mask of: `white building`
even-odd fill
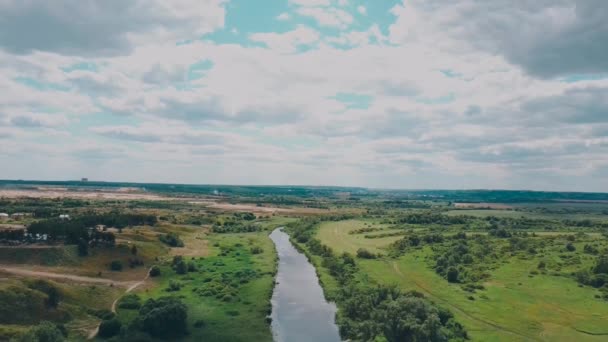
[[[63,214],[59,215],[59,218],[62,220],[69,220],[70,218],[71,217],[67,214]]]
[[[8,220],[9,216],[7,213],[0,213],[0,220]]]

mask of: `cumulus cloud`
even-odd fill
[[[155,41],[195,38],[223,26],[224,14],[223,0],[178,0],[169,2],[158,0],[149,1],[95,0],[64,0],[51,2],[32,0],[2,0],[0,4],[0,47],[14,53],[26,54],[36,50],[58,52],[63,54],[92,56],[107,55],[121,55],[128,54],[136,44],[149,43]]]
[[[608,85],[602,41],[605,30],[603,2],[474,0],[395,1],[390,22],[357,3],[339,0],[286,0],[287,13],[269,13],[267,19],[282,30],[254,28],[232,22],[224,29],[224,1],[133,2],[61,1],[61,5],[31,1],[0,1],[0,113],[1,163],[8,152],[28,156],[28,161],[15,161],[4,171],[7,178],[56,178],[83,173],[119,180],[242,183],[297,183],[407,187],[448,187],[608,189],[608,122],[606,118]],[[7,33],[27,27],[21,42]],[[36,177],[33,165],[52,165]],[[39,36],[30,33],[37,27],[45,33]],[[67,18],[62,9],[75,13]]]

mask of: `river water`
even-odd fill
[[[272,330],[275,341],[282,342],[340,342],[338,329],[335,323],[336,306],[326,301],[313,266],[308,261],[306,256],[296,250],[289,240],[289,236],[278,228],[269,235],[276,247],[279,259],[279,266],[272,298]]]

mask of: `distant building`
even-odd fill
[[[6,213],[0,213],[0,220],[7,220],[9,217],[10,216]]]
[[[88,178],[82,178],[81,181],[84,182],[88,182]]]
[[[63,214],[59,215],[59,218],[62,220],[69,220],[70,218],[71,217],[67,214]]]
[[[15,220],[19,220],[23,218],[26,215],[23,213],[14,213],[10,215],[11,218]]]

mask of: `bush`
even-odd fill
[[[120,261],[115,260],[110,263],[110,270],[115,271],[121,271],[123,268],[122,262]]]
[[[102,321],[99,327],[98,337],[107,338],[115,336],[120,332],[122,326],[121,322],[117,319],[115,318],[111,318],[113,319]]]
[[[566,250],[570,252],[572,252],[576,250],[576,248],[573,244],[569,242],[566,246]]]
[[[179,299],[170,297],[163,297],[156,300],[150,299],[140,308],[139,315],[134,322],[134,326],[139,328],[139,330],[149,333],[153,337],[163,339],[168,339],[172,337],[176,337],[185,335],[187,331],[187,308]]]
[[[171,232],[171,233],[166,234],[162,235],[159,236],[159,240],[164,243],[172,247],[184,247],[184,243],[183,242],[176,233]]]
[[[170,280],[169,286],[167,289],[167,291],[172,292],[179,291],[181,288],[181,284],[178,282],[174,280]]]
[[[255,254],[259,254],[263,253],[263,249],[262,248],[258,246],[255,246],[250,249],[250,251],[251,253],[255,255]]]
[[[376,258],[376,255],[363,248],[359,248],[356,254],[358,258],[368,259],[372,259]]]
[[[187,265],[187,272],[196,272],[197,268],[195,263],[191,261]]]
[[[50,322],[43,322],[38,325],[30,329],[16,341],[25,342],[60,342],[65,340],[65,337],[60,329],[54,324]]]
[[[121,298],[119,302],[118,307],[124,309],[139,309],[141,306],[141,299],[138,295],[134,294],[128,294]]]
[[[458,270],[454,267],[450,267],[447,272],[446,275],[447,281],[453,283],[457,283],[459,280],[459,274]]]
[[[159,267],[155,265],[153,266],[152,266],[149,272],[149,276],[152,277],[156,277],[161,275],[161,272],[160,267]]]

